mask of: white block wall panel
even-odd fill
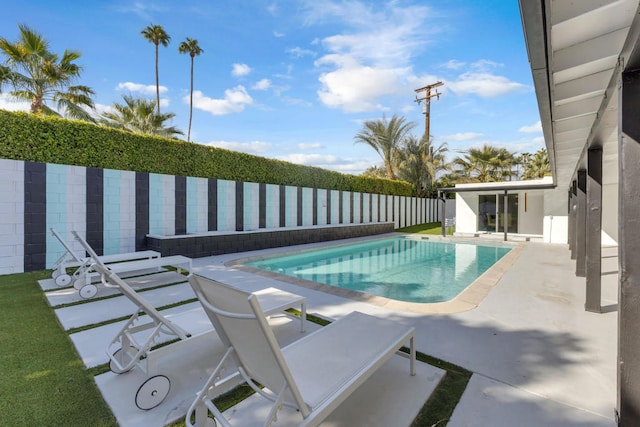
[[[203,178],[186,177],[187,191],[187,202],[186,229],[187,233],[191,233],[206,232],[208,227],[208,219],[207,215],[208,203],[208,180]]]
[[[279,227],[280,213],[280,194],[279,185],[267,184],[266,187],[266,209],[265,228],[275,228]]]
[[[24,162],[12,160],[0,159],[0,274],[10,274],[23,272],[24,266]]]
[[[357,224],[362,222],[361,221],[361,203],[362,193],[354,192],[353,201],[353,222]]]
[[[331,224],[339,224],[339,211],[340,207],[339,204],[339,200],[340,192],[337,190],[330,190],[331,192]]]
[[[50,228],[55,228],[75,250],[77,254],[84,255],[82,248],[72,237],[71,231],[75,230],[83,234],[86,230],[86,193],[85,168],[79,167],[54,164],[46,164],[46,194],[47,200],[46,227],[47,231],[46,236],[46,268],[51,268],[60,257],[67,251],[49,231]]]
[[[167,235],[171,235],[175,234],[175,176],[171,175],[162,175],[163,185],[163,193],[162,197],[163,203],[163,223],[162,234]]]
[[[136,215],[135,182],[136,174],[132,171],[120,171],[120,222],[119,249],[120,253],[135,252],[135,233]]]
[[[302,188],[302,226],[313,226],[313,188]]]
[[[235,187],[236,181],[218,180],[218,228],[219,231],[235,231],[236,226],[235,215],[235,202],[236,198]]]
[[[351,192],[345,191],[342,192],[343,198],[343,223],[346,224],[350,223],[350,214],[351,210],[350,205],[350,198]],[[354,220],[355,222],[355,217]]]
[[[327,225],[327,196],[328,190],[324,189],[318,189],[317,194],[318,199],[317,206],[317,225]]]
[[[287,186],[285,188],[285,207],[286,211],[285,218],[285,227],[293,227],[297,226],[297,187]]]
[[[251,231],[259,229],[259,183],[253,183],[245,182],[243,186],[244,207],[243,220],[243,225],[244,231]]]

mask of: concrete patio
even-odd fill
[[[250,290],[272,286],[307,297],[308,311],[337,319],[355,309],[416,326],[418,350],[464,367],[473,372],[472,379],[447,426],[613,426],[616,394],[617,284],[617,248],[603,248],[603,305],[605,313],[597,314],[584,312],[585,280],[574,276],[574,265],[566,246],[529,242],[513,265],[503,276],[477,309],[453,314],[422,314],[397,311],[298,286],[272,278],[267,278],[224,266],[229,261],[259,254],[283,252],[293,248],[283,248],[194,259],[194,272]],[[417,381],[410,381],[403,358],[382,368],[379,376],[344,404],[323,424],[332,426],[365,425],[407,425],[441,378],[442,371],[420,363]],[[122,425],[159,425],[177,416],[193,398],[193,394],[175,396],[162,414],[153,419],[153,410],[144,412],[124,400],[116,385],[118,376],[108,373],[96,377],[97,384]],[[97,358],[92,364],[104,363],[104,348],[115,332],[110,330],[101,335],[94,331],[71,334],[76,347],[97,348],[96,355],[80,353],[83,358]],[[253,397],[236,407],[234,418],[240,423],[261,409]],[[408,391],[401,395],[394,395],[393,403],[380,406],[377,402],[389,402],[390,398],[380,392],[386,388]],[[67,308],[56,310],[63,324],[76,325]],[[280,333],[285,340],[295,339],[296,326]],[[186,373],[201,382],[203,373],[193,372]],[[298,249],[327,245],[319,243],[294,247]],[[289,417],[282,416],[278,425],[284,425]],[[83,344],[83,333],[92,343]],[[186,291],[179,285],[175,289],[178,293]],[[130,407],[118,415],[123,405]],[[377,407],[379,416],[371,409]],[[130,372],[131,381],[137,381]]]

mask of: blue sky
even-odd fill
[[[370,1],[308,0],[159,1],[91,0],[56,2],[48,0],[17,1],[4,0],[0,20],[0,36],[14,42],[18,37],[18,23],[24,23],[44,36],[55,53],[70,49],[83,53],[77,63],[84,67],[80,83],[90,86],[96,93],[94,100],[99,111],[104,111],[127,94],[155,99],[155,47],[139,34],[150,23],[162,25],[172,39],[168,47],[160,47],[159,64],[162,112],[176,113],[172,124],[187,133],[189,114],[190,56],[178,53],[178,45],[188,37],[197,39],[204,53],[195,58],[192,141],[357,175],[372,165],[381,165],[381,159],[369,146],[353,143],[363,121],[398,114],[416,123],[415,136],[423,136],[424,120],[421,107],[415,102],[416,89],[442,80],[441,96],[431,102],[431,134],[436,144],[447,143],[453,157],[458,151],[488,143],[518,152],[534,152],[544,146],[517,0],[416,0]],[[26,108],[7,99],[6,94],[0,94],[0,108],[15,109]]]

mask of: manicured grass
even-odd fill
[[[52,426],[56,425],[75,426],[117,426],[116,421],[101,396],[91,376],[78,357],[68,336],[59,325],[53,311],[46,302],[37,280],[48,277],[49,271],[0,276],[0,391],[0,426]]]
[[[436,235],[441,235],[441,222],[434,222],[432,223],[420,224],[408,227],[398,229],[394,230],[398,232],[409,233],[423,234]],[[447,227],[446,234],[449,235],[453,235],[454,227]]]
[[[0,276],[0,343],[0,402],[0,426],[11,425],[117,426],[116,422],[93,380],[93,376],[105,371],[107,366],[87,370],[78,356],[66,332],[62,329],[36,281],[50,276],[50,271],[28,273]],[[417,360],[445,369],[446,375],[418,415],[411,427],[445,426],[468,383],[471,373],[460,367],[418,352]],[[217,398],[216,405],[220,408],[227,408],[242,400],[253,392],[248,386],[241,386],[233,391]],[[309,320],[325,326],[328,322],[309,314]],[[177,426],[184,426],[184,421],[173,424]]]

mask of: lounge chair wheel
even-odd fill
[[[55,279],[60,275],[60,271],[56,269],[52,273],[52,278]]]
[[[159,405],[165,399],[169,392],[170,388],[170,381],[165,375],[156,375],[146,380],[137,391],[135,399],[136,406],[140,409],[145,410],[151,409]]]
[[[66,286],[70,284],[71,282],[71,276],[66,274],[61,274],[55,278],[55,284],[60,287]]]
[[[122,349],[117,349],[113,354],[111,360],[110,358],[109,367],[113,373],[120,374],[130,371],[134,367],[133,363],[130,368],[125,370],[119,369],[115,362],[114,364],[113,358],[119,361],[120,365],[124,365],[128,364],[129,360],[125,361],[121,360],[122,354]],[[137,350],[135,347],[131,346],[131,348],[135,353]]]
[[[86,284],[87,284],[85,279],[83,278],[78,278],[73,281],[73,287],[78,290],[82,289]]]
[[[79,291],[79,295],[84,299],[89,299],[93,297],[97,294],[98,289],[96,285],[91,284],[90,284],[83,286]]]

